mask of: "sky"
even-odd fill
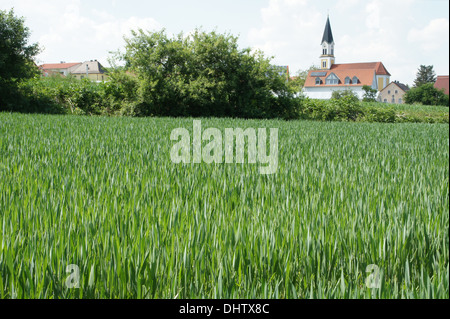
[[[0,10],[14,9],[16,16],[24,16],[26,26],[31,30],[31,43],[38,42],[43,50],[37,57],[37,63],[81,62],[96,59],[108,67],[112,51],[124,50],[124,36],[130,36],[130,30],[158,31],[164,28],[168,34],[188,33],[199,27],[208,32],[214,30],[239,36],[239,46],[260,49],[269,57],[273,57],[272,63],[278,65],[289,65],[291,76],[314,65],[318,65],[321,52],[321,42],[327,18],[329,16],[335,43],[336,63],[374,62],[381,61],[392,75],[390,79],[412,85],[420,65],[433,65],[437,75],[449,75],[449,0],[229,0],[225,1],[207,0],[146,0],[63,0],[0,0]]]

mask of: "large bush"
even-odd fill
[[[408,104],[420,103],[424,105],[436,105],[449,106],[449,96],[445,94],[443,90],[436,89],[433,83],[427,83],[415,88],[410,89],[404,96],[404,101]]]
[[[132,33],[132,38],[126,39],[126,52],[123,56],[126,64],[139,80],[139,87],[137,91],[138,104],[143,115],[172,116],[204,116],[256,118],[291,117],[296,113],[297,104],[292,91],[288,88],[286,78],[278,74],[277,69],[271,66],[270,61],[259,51],[253,52],[249,49],[239,49],[236,37],[227,34],[209,33],[197,30],[188,36],[182,34],[169,38],[164,31],[151,33],[140,30]]]

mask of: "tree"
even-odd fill
[[[300,70],[298,71],[296,76],[289,80],[288,86],[295,92],[298,93],[303,89],[306,79],[308,75],[309,71],[315,70],[319,70],[318,66],[312,65],[309,69],[305,70]]]
[[[351,101],[355,103],[359,102],[359,99],[357,94],[350,88],[347,88],[343,90],[334,90],[332,93],[331,99],[338,100],[345,99],[349,101]]]
[[[416,78],[414,82],[414,87],[419,87],[424,84],[431,83],[435,84],[436,80],[436,75],[431,64],[430,66],[421,65],[420,66],[416,75]]]
[[[228,34],[208,33],[198,30],[186,36],[182,33],[169,39],[164,30],[157,32],[146,32],[139,30],[132,32],[132,38],[126,38],[126,52],[122,57],[131,72],[135,73],[139,82],[138,96],[141,113],[145,115],[168,116],[207,116],[257,118],[280,117],[292,117],[294,105],[291,98],[293,93],[287,87],[286,80],[260,51],[253,52],[250,48],[238,49],[237,38]]]
[[[448,95],[444,94],[444,90],[439,90],[435,88],[433,83],[427,83],[429,84],[424,84],[418,87],[411,89],[405,93],[404,98],[405,102],[408,104],[420,103],[424,105],[438,105],[449,106],[449,99]]]
[[[364,90],[363,101],[366,102],[376,102],[376,100],[377,90],[367,85],[364,85],[362,89]]]
[[[18,93],[18,82],[23,79],[30,78],[37,74],[37,68],[32,59],[39,53],[38,44],[28,44],[28,40],[30,35],[29,29],[24,24],[24,18],[19,18],[14,15],[12,8],[9,12],[0,10],[0,110],[5,109],[10,109],[14,110],[14,101],[17,97]]]

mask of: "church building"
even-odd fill
[[[351,89],[361,100],[365,92],[361,89],[365,84],[379,91],[383,90],[390,82],[390,75],[382,62],[357,63],[339,64],[335,64],[335,44],[331,28],[329,16],[327,20],[321,46],[322,53],[320,57],[320,70],[309,71],[303,90],[304,95],[310,98],[317,99],[330,99],[333,91]]]

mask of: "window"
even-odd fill
[[[382,102],[387,103],[387,99],[383,99],[385,100]]]
[[[324,47],[323,51],[323,55],[326,55],[327,53],[327,51]]]
[[[327,66],[327,62],[325,61],[323,61],[322,66],[324,68],[328,67]]]
[[[320,78],[318,76],[315,81],[316,86],[317,85],[320,85],[322,82]]]
[[[327,78],[326,80],[326,84],[329,85],[335,85],[339,84],[339,78],[333,73],[331,73]]]
[[[350,77],[346,77],[345,79],[345,83],[346,85],[351,84],[351,80]]]
[[[395,94],[398,94],[398,90],[395,90]]]
[[[391,92],[392,91],[388,90],[388,94],[391,94]]]
[[[398,103],[400,104],[404,103],[402,101],[402,98],[399,98]]]
[[[352,80],[353,85],[354,84],[358,84],[359,80],[355,75]]]

